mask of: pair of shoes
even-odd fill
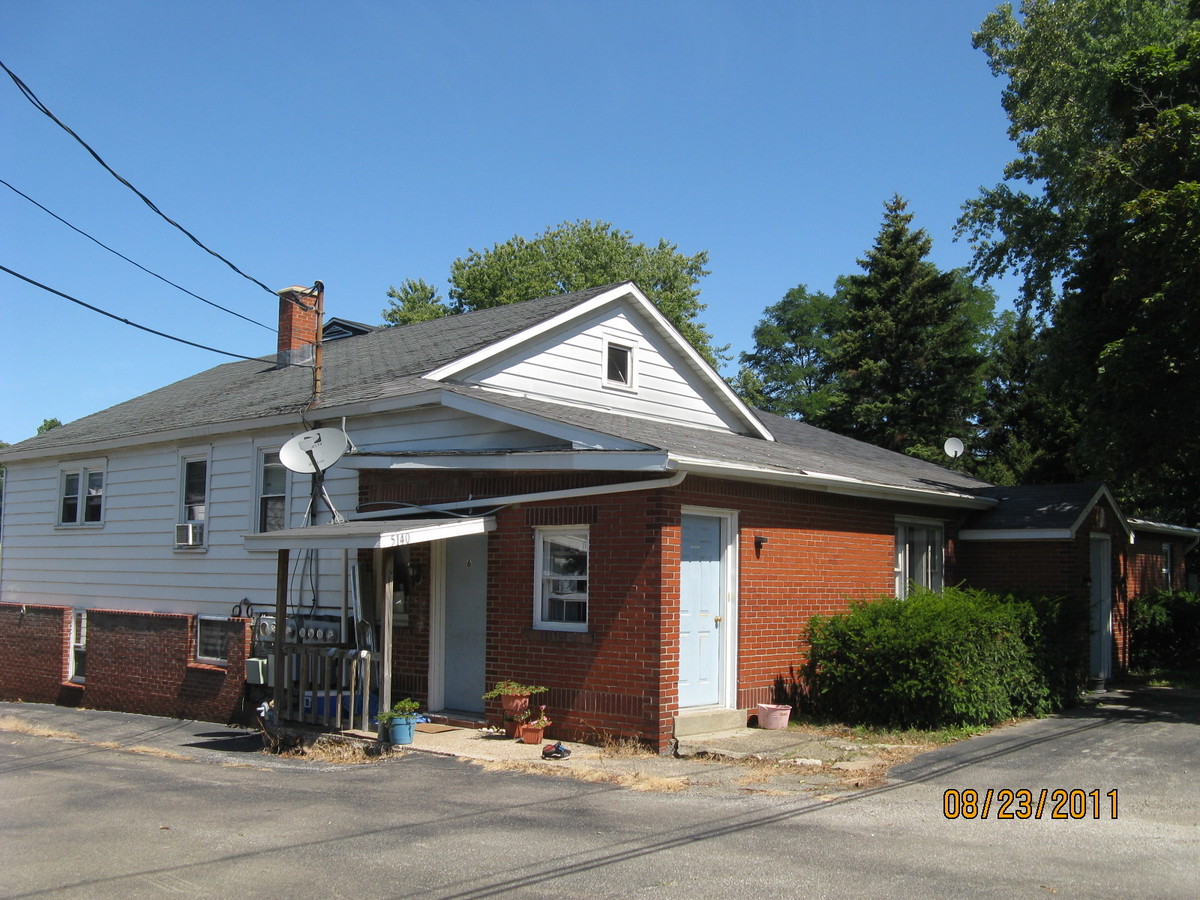
[[[571,755],[571,751],[560,742],[553,744],[548,744],[543,747],[542,756],[543,759],[561,760],[566,759]]]

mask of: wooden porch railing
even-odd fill
[[[365,651],[284,643],[283,652],[284,671],[276,674],[281,686],[277,711],[280,721],[298,722],[343,730],[376,731],[372,709],[373,693],[378,691],[380,654]]]

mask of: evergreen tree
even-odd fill
[[[976,424],[982,399],[983,340],[995,305],[992,293],[976,286],[959,270],[944,272],[926,259],[933,243],[922,229],[912,230],[906,202],[897,195],[886,204],[882,227],[872,249],[860,263],[864,273],[844,277],[839,293],[845,304],[843,330],[834,336],[831,364],[837,375],[837,392],[830,406],[815,424],[891,449],[930,459],[939,459],[945,438],[969,432]]]

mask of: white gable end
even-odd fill
[[[454,376],[455,382],[482,386],[533,398],[694,426],[745,433],[746,425],[707,381],[629,302],[618,302],[569,323]]]

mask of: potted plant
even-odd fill
[[[544,729],[553,724],[546,714],[546,705],[540,705],[538,714],[534,717],[527,710],[519,716],[519,733],[521,741],[527,744],[539,744],[543,738]]]
[[[528,711],[530,695],[545,693],[548,689],[544,686],[528,685],[509,679],[504,679],[497,682],[494,687],[483,695],[483,700],[500,698],[503,712],[503,719],[507,736],[512,737],[516,736],[519,715]]]
[[[413,740],[414,727],[419,706],[418,702],[410,698],[406,698],[396,702],[390,710],[382,711],[378,714],[378,721],[388,729],[390,744],[411,744]]]

